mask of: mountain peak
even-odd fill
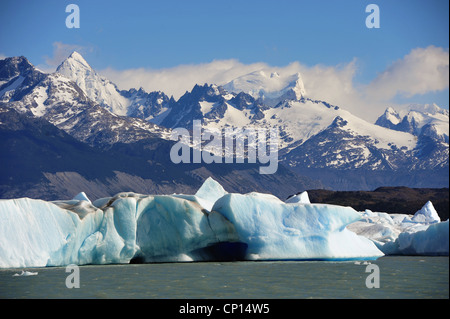
[[[401,122],[401,118],[399,114],[396,110],[389,106],[390,107],[387,107],[384,113],[379,117],[375,123],[377,125],[391,129],[397,125]]]
[[[70,56],[63,61],[58,67],[56,71],[61,74],[66,76],[69,75],[75,71],[80,69],[83,70],[92,70],[91,66],[86,61],[81,54],[76,51],[73,51]]]
[[[292,88],[296,95],[297,99],[299,99],[305,96],[306,94],[306,93],[303,81],[300,73],[298,72],[294,75],[295,81],[293,88]]]
[[[106,108],[110,111],[118,115],[126,115],[127,109],[129,102],[125,97],[121,95],[116,86],[116,85],[100,75],[87,63],[80,53],[73,51],[71,55],[58,66],[56,72],[73,81],[82,89],[87,96],[95,102]]]
[[[24,75],[29,72],[35,69],[33,65],[23,56],[16,57],[9,57],[4,59],[0,59],[0,81],[6,82],[18,75]]]
[[[263,70],[259,70],[239,77],[226,84],[224,87],[227,91],[235,93],[245,92],[256,99],[262,99],[267,104],[273,106],[284,100],[299,100],[306,95],[306,93],[300,72],[283,74],[275,71],[270,73]]]
[[[80,53],[76,51],[74,51],[70,54],[69,58],[72,59],[74,59],[78,61],[85,62],[86,64],[86,61]]]
[[[449,111],[441,108],[436,104],[434,103],[432,104],[412,104],[407,107],[407,111],[412,112],[410,111],[414,111],[422,113],[427,113],[433,115],[442,114],[448,116],[449,116]]]

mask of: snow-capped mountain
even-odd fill
[[[26,94],[38,83],[46,77],[46,75],[35,68],[25,57],[21,56],[22,57],[13,57],[0,60],[0,102],[18,101]]]
[[[147,120],[152,120],[153,123],[158,124],[163,118],[173,101],[162,92],[154,92],[148,93],[142,89],[119,90],[116,85],[95,71],[78,52],[75,51],[59,65],[56,72],[75,82],[85,93],[91,100],[97,103],[116,115],[123,116],[135,117]]]
[[[416,169],[439,167],[448,167],[449,151],[449,112],[434,104],[420,105],[416,104],[408,106],[403,112],[398,112],[391,108],[386,109],[385,113],[378,118],[376,122],[377,125],[390,128],[397,131],[408,132],[415,136],[417,140],[417,146],[414,150],[414,156],[421,160],[415,161],[412,167]]]
[[[193,120],[201,120],[203,129],[211,131],[219,131],[227,127],[236,127],[277,128],[280,134],[279,150],[284,160],[292,166],[327,167],[343,169],[356,168],[381,169],[402,167],[417,145],[417,139],[408,131],[392,130],[369,123],[336,106],[331,105],[323,101],[317,101],[307,97],[300,73],[282,74],[259,71],[242,76],[221,87],[213,84],[196,85],[191,92],[187,92],[177,101],[170,99],[162,92],[145,92],[142,88],[138,90],[119,91],[115,85],[95,72],[79,53],[74,52],[58,67],[57,72],[63,74],[77,83],[90,99],[102,105],[116,115],[126,114],[170,129],[180,127],[192,129]],[[306,145],[301,147],[306,141],[325,131],[330,133],[328,140],[332,144],[339,135],[347,135],[339,150],[334,146],[335,151],[330,153],[323,151],[319,154],[306,153],[309,160],[305,161],[292,154],[304,153]],[[314,150],[334,148],[323,140]],[[69,129],[70,121],[64,129]],[[289,153],[298,148],[297,152]],[[337,121],[342,124],[336,126]]]
[[[0,97],[2,105],[13,108],[19,112],[37,117],[41,117],[65,131],[79,140],[87,142],[92,145],[96,144],[106,146],[119,142],[127,143],[154,136],[169,138],[167,129],[163,129],[152,123],[140,119],[116,115],[89,98],[85,92],[77,83],[58,72],[47,74],[43,73],[32,66],[24,57],[1,60],[0,68],[1,76]],[[81,62],[85,60],[78,54],[72,54],[69,58],[70,65],[86,69],[86,64]],[[104,81],[106,88],[110,87],[110,81]],[[65,60],[62,65],[69,65]],[[75,64],[74,57],[78,58]],[[99,87],[98,83],[93,87]]]
[[[230,92],[236,93],[245,92],[254,98],[259,99],[265,104],[269,106],[274,106],[285,100],[299,100],[307,95],[304,86],[300,73],[296,73],[291,75],[287,74],[280,74],[276,72],[268,73],[262,70],[260,70],[237,78],[224,85],[224,89]]]
[[[202,129],[213,132],[221,131],[227,127],[239,128],[246,127],[263,128],[267,129],[276,128],[279,133],[279,148],[282,159],[291,166],[324,167],[342,169],[362,168],[373,169],[395,169],[405,164],[406,160],[417,145],[417,139],[410,133],[395,131],[369,123],[355,116],[349,112],[337,106],[303,97],[299,99],[286,99],[275,106],[270,107],[246,93],[229,93],[221,87],[206,84],[202,86],[196,85],[191,92],[187,92],[174,105],[172,111],[174,115],[170,114],[160,123],[164,126],[172,128],[181,127],[192,130],[192,120],[202,120]],[[306,156],[308,160],[300,159],[298,155]]]
[[[249,127],[270,129],[275,127],[280,134],[279,145],[280,155],[285,163],[297,169],[310,168],[393,170],[408,168],[425,168],[442,167],[449,158],[444,145],[437,145],[435,139],[440,137],[448,144],[448,132],[445,134],[445,115],[434,107],[428,107],[427,116],[412,109],[404,117],[391,108],[387,109],[385,113],[375,125],[355,116],[341,107],[307,97],[300,73],[288,74],[269,73],[261,70],[236,78],[222,87],[213,84],[195,85],[191,92],[187,92],[177,101],[161,92],[146,93],[143,89],[135,90],[121,91],[111,82],[97,74],[81,56],[75,52],[58,67],[58,72],[65,74],[83,87],[90,83],[86,89],[86,95],[101,105],[108,103],[105,107],[117,115],[126,114],[169,129],[180,127],[192,130],[193,120],[202,120],[202,129],[214,132],[221,131],[228,127],[238,128]],[[432,137],[431,141],[420,138],[419,129]],[[215,155],[224,155],[220,148]],[[108,98],[114,98],[114,102],[108,102]]]
[[[237,192],[261,191],[273,193],[283,198],[299,189],[323,187],[319,182],[299,175],[280,165],[276,174],[265,176],[258,174],[259,164],[205,166],[197,164],[177,165],[171,162],[169,155],[174,142],[170,140],[170,130],[152,123],[147,120],[158,121],[157,116],[165,113],[164,105],[176,102],[161,92],[147,92],[140,90],[119,91],[129,102],[127,111],[142,118],[118,115],[91,99],[77,83],[58,72],[46,74],[36,69],[25,57],[0,59],[0,142],[2,150],[0,157],[0,198],[30,197],[51,199],[71,197],[82,189],[95,198],[108,196],[123,191],[154,194],[179,192],[188,193],[210,176],[222,181],[230,191]],[[105,92],[109,82],[101,80],[91,86]],[[85,69],[86,63],[70,64]],[[101,82],[107,85],[106,89],[101,87]],[[73,69],[74,73],[80,74],[79,70]]]
[[[126,115],[129,104],[128,100],[121,95],[115,85],[107,79],[101,76],[96,72],[92,68],[78,52],[74,51],[71,55],[58,66],[56,72],[73,81],[81,88],[90,99],[109,110],[113,113],[119,115]]]
[[[98,74],[79,53],[74,52],[61,64],[53,74],[45,74],[36,69],[23,57],[0,60],[0,105],[11,107],[20,112],[45,119],[79,140],[94,146],[110,147],[118,142],[131,143],[148,138],[170,139],[171,128],[183,128],[193,130],[193,120],[201,120],[203,131],[220,132],[227,128],[251,128],[276,129],[279,133],[279,159],[299,173],[305,170],[317,170],[387,172],[422,170],[448,169],[448,112],[434,105],[422,107],[413,106],[405,112],[398,112],[389,107],[374,125],[356,116],[341,107],[307,97],[300,74],[282,74],[259,71],[235,79],[222,87],[214,84],[196,85],[176,101],[162,92],[146,92],[142,89],[119,90],[116,85]],[[213,151],[217,155],[223,155],[221,148]],[[378,179],[379,186],[383,185],[385,176]]]
[[[128,100],[128,104],[127,116],[139,118],[153,123],[159,125],[169,113],[175,101],[173,98],[170,98],[162,92],[158,91],[147,93],[141,88],[137,90],[133,88],[127,91],[123,90],[119,93]]]
[[[417,105],[411,105],[404,111],[400,113],[395,110],[391,107],[388,107],[384,113],[377,119],[376,124],[388,128],[399,131],[408,132],[416,136],[426,135],[446,143],[449,143],[449,111],[442,109],[435,104]]]
[[[178,101],[174,101],[164,114],[164,119],[158,123],[166,128],[175,128],[179,127],[191,130],[192,126],[194,120],[202,120],[202,129],[213,130],[220,130],[226,127],[230,127],[241,128],[253,123],[264,116],[262,111],[269,108],[260,101],[245,93],[229,93],[223,89],[223,87],[212,84],[204,84],[203,86],[199,85],[195,85],[191,92],[186,92]],[[153,118],[149,121],[154,122]]]
[[[384,127],[391,129],[395,128],[401,121],[401,117],[399,113],[394,109],[392,107],[388,107],[382,115],[376,120],[375,124]]]
[[[336,116],[331,124],[288,153],[284,156],[285,160],[292,166],[300,169],[307,168],[337,168],[341,170],[363,169],[368,170],[395,170],[408,165],[415,142],[412,136],[408,134],[395,136],[394,139],[398,137],[397,143],[388,142],[387,135],[389,131],[380,131],[370,135],[358,129],[359,121],[346,120],[340,116]],[[370,130],[374,128],[370,126],[365,128]]]

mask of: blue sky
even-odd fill
[[[369,84],[394,64],[418,48],[437,47],[448,54],[449,22],[449,2],[445,0],[374,0],[370,1],[356,0],[281,0],[277,1],[257,0],[236,0],[148,1],[134,0],[120,1],[2,0],[0,4],[0,55],[5,56],[25,55],[33,64],[43,67],[55,67],[69,50],[78,49],[94,69],[119,71],[142,68],[152,70],[170,70],[181,65],[195,65],[233,59],[244,65],[263,63],[270,66],[283,67],[298,61],[303,67],[327,66],[339,69],[353,63],[352,83],[356,86]],[[448,109],[448,83],[445,89],[418,90],[419,94],[398,94],[390,99],[397,103],[430,103],[435,102]],[[80,29],[69,29],[64,25],[67,14],[64,7],[71,3],[78,4],[80,11]],[[380,9],[380,29],[368,29],[365,24],[366,15],[365,8],[370,3],[376,3]]]

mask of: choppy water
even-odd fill
[[[39,273],[35,276],[12,276],[16,273],[20,273],[21,269],[0,269],[0,298],[187,298],[191,299],[206,298],[250,299],[333,298],[449,298],[449,257],[408,257],[383,257],[373,262],[379,269],[379,288],[367,288],[366,283],[367,277],[376,275],[365,264],[352,262],[299,261],[269,262],[180,263],[126,265],[96,265],[79,267],[80,273],[80,288],[67,289],[66,278],[71,274],[63,267],[26,269]],[[370,282],[375,282],[372,276]]]

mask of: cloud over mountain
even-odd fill
[[[219,85],[224,85],[241,76],[257,71],[263,71],[270,74],[275,72],[285,76],[300,73],[309,97],[327,101],[334,104],[345,106],[349,111],[368,120],[373,121],[383,112],[387,105],[391,105],[400,109],[402,107],[393,101],[396,96],[402,96],[408,98],[418,95],[445,90],[449,88],[449,54],[448,49],[432,46],[424,48],[415,48],[402,58],[394,62],[378,75],[368,84],[356,83],[355,76],[359,70],[359,60],[355,58],[348,62],[335,65],[324,65],[320,64],[308,66],[296,61],[284,66],[272,66],[262,62],[247,64],[243,63],[236,59],[219,60],[198,64],[186,64],[162,69],[140,68],[119,70],[111,67],[98,71],[116,84],[120,89],[143,88],[147,91],[162,91],[176,99],[192,89],[196,84],[213,83]],[[41,70],[48,71],[62,61],[72,50],[83,52],[92,50],[78,45],[54,42],[53,57],[46,57],[46,66],[38,65]]]
[[[420,94],[448,89],[449,85],[449,51],[439,47],[431,46],[424,48],[418,48],[414,49],[402,59],[396,61],[383,72],[378,75],[370,84],[367,91],[370,96],[376,96],[381,99],[388,100],[399,94],[409,97]]]

